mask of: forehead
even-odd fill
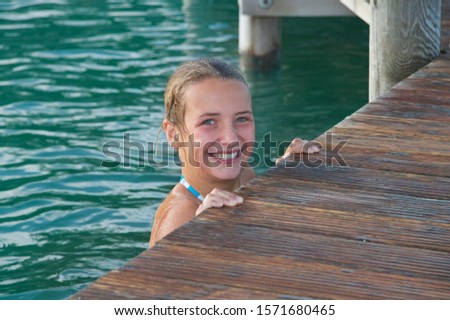
[[[232,113],[246,111],[251,111],[251,97],[247,86],[243,83],[237,80],[208,78],[192,85],[187,89],[185,94],[186,104],[186,118],[188,115],[195,116],[206,112],[223,113]]]

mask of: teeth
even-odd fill
[[[237,157],[238,152],[232,152],[234,153],[221,154],[217,153],[213,154],[214,157],[225,160],[233,159]]]

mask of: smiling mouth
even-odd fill
[[[210,155],[215,158],[223,160],[230,160],[234,159],[238,156],[238,152],[236,151],[237,152],[227,153],[211,153]]]
[[[208,154],[209,156],[222,161],[232,161],[238,158],[240,154],[240,151],[236,151],[232,152],[222,152],[210,153]]]

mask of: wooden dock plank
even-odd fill
[[[372,169],[387,171],[437,176],[446,177],[450,177],[450,164],[447,157],[442,157],[438,155],[434,155],[431,163],[428,154],[414,154],[405,152],[400,149],[395,150],[375,149],[362,146],[356,147],[347,144],[342,150],[346,153],[342,156],[350,167],[369,167]],[[324,158],[330,163],[332,162],[336,164],[334,158],[330,155]]]
[[[248,252],[242,252],[223,247],[219,251],[215,248],[200,248],[182,247],[166,241],[160,245],[159,250],[147,251],[127,265],[124,269],[132,270],[137,274],[151,274],[153,279],[170,278],[204,282],[214,284],[218,283],[239,288],[246,288],[261,291],[277,292],[281,294],[301,296],[307,298],[323,298],[327,299],[344,298],[400,298],[437,299],[448,298],[448,292],[449,282],[426,278],[419,278],[401,274],[390,274],[368,270],[355,265],[353,269],[319,262],[298,261],[281,257],[267,257],[254,254],[249,257]],[[164,265],[164,268],[148,268],[148,264],[155,265]],[[167,255],[175,257],[169,266],[167,262]]]
[[[390,274],[408,275],[416,278],[433,279],[449,282],[448,273],[448,268],[450,261],[450,257],[447,252],[414,248],[409,248],[363,240],[357,241],[341,238],[302,232],[281,231],[270,227],[258,227],[228,222],[217,223],[209,221],[210,222],[197,223],[181,233],[174,234],[169,245],[209,250],[221,249],[224,243],[229,242],[233,245],[227,246],[227,250],[245,254],[251,256],[255,255],[269,258],[270,260],[285,259],[303,263],[319,263],[327,265],[339,266],[345,269],[361,269]],[[284,239],[286,242],[272,241],[275,239]]]
[[[447,132],[450,122],[439,121],[435,120],[410,119],[373,115],[367,115],[356,113],[350,118],[346,119],[334,127],[333,130],[339,129],[344,130],[357,130],[354,135],[358,136],[372,136],[379,133],[381,137],[385,136],[405,140],[412,137],[415,139],[428,141],[433,140],[438,140],[442,142],[446,145],[450,145],[450,137],[444,136]],[[368,135],[367,132],[372,133]]]
[[[337,145],[339,141],[346,142],[345,147],[346,149],[353,148],[368,148],[375,152],[381,152],[385,151],[392,152],[397,152],[420,155],[428,155],[432,161],[433,156],[442,157],[442,153],[446,153],[450,151],[450,145],[446,142],[446,138],[441,139],[444,141],[429,141],[412,137],[409,142],[399,138],[393,138],[386,135],[378,134],[378,136],[372,135],[368,136],[371,131],[363,131],[358,137],[353,130],[347,130],[337,127],[330,130],[333,134],[334,145]],[[325,141],[323,142],[331,153],[332,147],[333,146]]]
[[[255,179],[237,191],[245,198],[244,204],[234,208],[210,209],[175,231],[120,269],[111,272],[72,297],[72,299],[301,299],[306,298],[329,299],[450,299],[450,54],[444,54],[316,139],[325,147],[319,154],[310,157],[300,156],[285,163],[291,168],[278,167]],[[443,12],[441,45],[444,50],[450,43],[450,0],[442,2]],[[337,143],[345,140],[346,144],[335,154]],[[347,166],[339,166],[339,156],[345,159]],[[321,166],[313,168],[314,161],[321,161]]]
[[[195,281],[167,278],[160,278],[156,282],[146,273],[126,269],[119,272],[112,272],[106,282],[99,283],[95,283],[83,292],[83,299],[139,299],[143,297],[152,297],[152,299],[184,299],[189,292],[192,296],[191,299],[225,299],[228,297],[234,297],[234,299],[252,299],[255,293],[255,290],[246,289]],[[258,295],[264,296],[268,299],[299,299],[302,297],[296,296],[279,294],[275,292],[265,292],[259,291]],[[138,286],[130,284],[129,278],[146,284]],[[194,292],[191,288],[195,288]]]
[[[376,100],[360,109],[357,113],[359,115],[365,114],[375,116],[382,116],[386,118],[405,119],[414,119],[438,121],[450,122],[450,109],[446,106],[439,106],[432,104],[426,104],[410,103],[402,101],[394,101]]]
[[[423,94],[418,94],[412,90],[405,90],[397,89],[393,88],[393,89],[387,92],[377,99],[384,100],[389,101],[389,102],[393,101],[410,102],[418,104],[429,104],[447,107],[449,107],[450,101],[450,96],[440,96],[440,94],[433,93]]]
[[[348,192],[352,190],[366,194],[376,196],[377,194],[385,198],[390,195],[399,196],[404,195],[413,197],[421,201],[428,199],[443,200],[446,204],[449,199],[448,189],[450,191],[450,178],[394,172],[387,172],[365,168],[358,168],[346,167],[340,168],[332,167],[328,167],[312,169],[304,166],[300,166],[294,170],[290,168],[280,168],[276,170],[272,170],[260,179],[250,184],[253,189],[261,187],[261,189],[268,188],[272,185],[284,192],[277,192],[276,196],[282,196],[289,193],[290,190],[298,193],[304,191],[300,188],[305,186],[308,191],[313,189],[335,191],[342,193]],[[295,188],[291,188],[292,184],[296,184]]]
[[[241,210],[233,210],[224,214],[219,210],[214,214],[208,215],[206,219],[217,223],[229,219],[238,220],[239,224],[270,228],[276,226],[276,229],[284,231],[319,234],[359,241],[366,241],[409,247],[414,247],[439,251],[450,251],[450,232],[450,223],[427,220],[425,216],[421,217],[402,216],[400,212],[394,212],[399,209],[393,206],[392,211],[378,209],[374,207],[364,211],[353,208],[349,209],[341,206],[333,206],[332,204],[327,207],[319,205],[317,200],[300,204],[275,204],[264,202],[251,196],[246,202],[251,205],[244,215]],[[260,213],[265,210],[281,212],[277,219],[261,219]],[[336,231],[336,221],[339,221],[340,228]]]

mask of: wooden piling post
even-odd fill
[[[240,5],[239,22],[239,51],[241,58],[241,67],[244,69],[256,69],[263,70],[272,69],[278,67],[280,63],[281,29],[281,18],[279,17],[256,16],[244,15],[242,12],[242,5]]]
[[[370,27],[369,78],[369,101],[373,100],[400,81],[424,66],[440,54],[440,32],[441,0],[371,0],[371,6],[372,18]]]

